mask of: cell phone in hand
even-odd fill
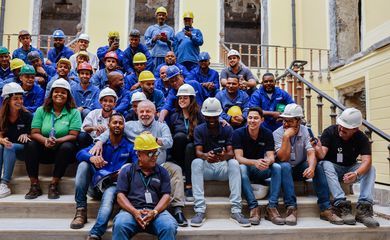
[[[214,148],[213,151],[214,154],[221,154],[223,150],[223,147],[216,147],[218,148]]]
[[[310,139],[314,141],[315,143],[316,145],[318,141],[316,137],[315,137],[311,128],[307,128],[310,136]]]
[[[163,37],[167,37],[166,33],[165,32],[161,32],[160,35]]]
[[[185,27],[185,31],[190,31],[190,26],[186,25]]]

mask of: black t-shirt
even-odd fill
[[[215,148],[220,147],[225,147],[229,145],[232,145],[232,140],[233,128],[229,125],[224,126],[223,128],[221,124],[219,124],[219,130],[217,135],[212,135],[210,130],[207,127],[207,123],[204,123],[197,126],[194,131],[194,145],[197,146],[203,146],[203,152],[207,153]]]
[[[186,134],[188,133],[185,125],[183,112],[182,111],[178,112],[177,111],[173,113],[170,118],[170,126],[172,135],[173,135],[180,132]],[[197,114],[197,125],[199,125],[203,123],[204,121],[203,115],[199,112]]]
[[[17,140],[21,134],[30,134],[31,130],[31,124],[33,116],[30,112],[25,112],[21,110],[20,110],[18,119],[17,119],[15,123],[12,123],[8,122],[7,125],[7,130],[4,134],[4,137],[8,137],[9,141],[15,143],[19,142]]]
[[[273,136],[271,131],[264,127],[260,127],[258,136],[256,140],[254,140],[250,137],[247,126],[235,130],[233,133],[233,149],[243,149],[243,156],[248,159],[257,159],[264,158],[265,153],[268,151],[274,151],[274,141]]]
[[[338,129],[338,125],[333,125],[325,129],[321,137],[321,144],[329,149],[324,159],[340,165],[346,166],[350,166],[356,163],[356,160],[359,155],[371,155],[371,148],[369,140],[365,134],[359,130],[359,131],[354,134],[350,140],[345,141],[339,136]],[[337,162],[337,153],[342,153],[343,157],[343,162]]]

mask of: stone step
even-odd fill
[[[18,159],[15,164],[13,175],[14,178],[20,176],[28,176],[25,165],[24,161],[19,161]],[[52,176],[53,171],[54,167],[54,164],[40,164],[39,169],[39,176]],[[73,177],[76,175],[77,166],[77,163],[71,163],[67,168],[64,176]]]
[[[260,226],[252,226],[248,228],[244,228],[239,226],[229,219],[214,219],[208,218],[202,227],[196,228],[192,227],[178,228],[177,239],[189,239],[194,240],[211,238],[231,240],[240,240],[257,239],[280,240],[284,239],[295,240],[310,240],[314,239],[323,240],[335,239],[342,240],[352,239],[357,240],[385,240],[390,239],[390,221],[379,218],[378,219],[382,227],[370,229],[359,223],[353,226],[343,225],[339,226],[331,224],[318,218],[308,217],[299,218],[297,226],[277,226],[266,220],[262,220]],[[70,239],[74,240],[85,239],[94,222],[92,218],[83,229],[75,230],[69,229],[69,219],[44,219],[40,218],[22,219],[0,218],[0,239],[11,239],[15,240],[28,239],[40,240],[47,239],[66,240]],[[136,235],[135,239],[157,239],[150,235],[143,233]],[[112,238],[111,222],[109,228],[103,238],[107,240]]]

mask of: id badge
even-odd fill
[[[295,153],[296,152],[291,152],[290,155],[290,159],[291,161],[295,161],[296,158]]]
[[[150,192],[148,191],[145,192],[145,197],[146,203],[149,203],[147,204],[152,203],[153,203],[152,196]]]
[[[342,163],[343,161],[343,154],[341,153],[337,153],[337,163]]]

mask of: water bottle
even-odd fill
[[[49,134],[49,138],[55,138],[56,132],[55,128],[53,127],[52,127]]]

